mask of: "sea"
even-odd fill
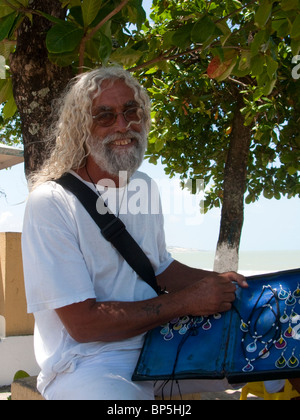
[[[300,250],[284,250],[280,251],[277,250],[273,251],[240,251],[239,266],[238,272],[246,276],[249,276],[268,273],[300,268]],[[213,270],[215,251],[210,251],[173,247],[168,247],[169,252],[172,254],[173,258],[184,264],[195,268],[199,268],[207,270]]]

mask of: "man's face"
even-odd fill
[[[111,82],[103,82],[101,86],[102,94],[94,99],[92,107],[92,113],[94,120],[91,132],[92,135],[89,144],[92,156],[96,164],[104,171],[112,175],[118,175],[120,171],[127,171],[129,179],[142,163],[147,145],[147,140],[145,127],[143,113],[135,99],[133,90],[122,80],[117,80],[111,86]],[[119,114],[110,126],[105,126],[104,122],[108,112]],[[121,113],[127,112],[125,116]],[[131,117],[136,115],[136,119]]]

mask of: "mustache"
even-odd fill
[[[136,140],[140,143],[144,142],[144,136],[141,134],[134,131],[129,131],[126,133],[117,133],[109,135],[102,139],[101,140],[102,144],[104,145],[108,145],[118,140],[128,139],[129,138],[135,140]]]

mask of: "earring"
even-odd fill
[[[283,369],[286,365],[287,364],[286,360],[284,356],[284,354],[286,350],[286,349],[282,352],[281,356],[275,363],[276,368],[281,369]]]
[[[288,361],[288,367],[292,369],[297,368],[299,365],[299,360],[294,356],[296,348],[294,348],[291,356],[289,360]]]

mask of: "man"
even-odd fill
[[[35,353],[41,369],[37,386],[46,399],[154,399],[152,383],[132,383],[131,377],[141,350],[145,333],[149,330],[179,316],[190,315],[207,315],[230,310],[235,297],[236,283],[247,288],[246,279],[235,273],[218,274],[190,268],[172,259],[166,249],[161,211],[151,215],[151,189],[153,185],[149,177],[137,171],[142,162],[147,145],[147,137],[150,127],[150,102],[148,96],[136,80],[121,68],[101,68],[82,75],[72,82],[61,100],[54,132],[56,143],[49,159],[39,173],[31,177],[31,191],[25,216],[22,242],[28,310],[35,314]],[[60,178],[65,172],[70,172],[91,188],[99,193],[97,186],[104,189],[107,203],[120,218],[151,261],[160,286],[170,293],[157,296],[153,289],[137,275],[104,237],[92,219],[74,195],[52,181]],[[138,178],[150,187],[141,193],[149,207],[149,211],[137,214],[131,213],[128,204],[134,193],[132,185]],[[127,172],[127,179],[118,175]]]

